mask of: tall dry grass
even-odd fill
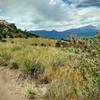
[[[69,41],[68,45],[64,48],[57,48],[53,46],[49,47],[36,46],[32,46],[31,43],[35,42],[39,42],[36,40],[28,39],[14,39],[4,43],[0,42],[0,63],[1,65],[5,65],[5,64],[13,68],[15,68],[19,69],[23,72],[25,72],[30,75],[33,77],[31,78],[37,78],[40,83],[48,83],[46,94],[43,96],[44,100],[99,100],[100,98],[100,43],[98,39],[87,39],[89,40],[76,39],[75,41],[71,40],[72,42],[71,44]],[[56,42],[50,41],[54,44]],[[41,39],[39,41],[40,42],[43,40]],[[45,41],[44,39],[43,42]]]

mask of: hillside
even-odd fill
[[[28,33],[29,32],[23,31],[20,29],[18,29],[14,23],[8,23],[8,22],[4,20],[0,20],[0,38],[4,38],[11,37],[9,38],[20,37],[28,37],[32,35]]]
[[[6,42],[0,42],[0,65],[1,69],[3,68],[4,70],[0,70],[0,76],[4,76],[2,77],[0,77],[0,85],[1,90],[0,90],[3,96],[0,99],[4,98],[4,100],[8,97],[8,100],[13,100],[10,98],[14,98],[17,94],[17,100],[25,100],[23,99],[18,99],[21,97],[19,96],[26,98],[24,99],[27,100],[31,99],[38,100],[100,100],[100,36],[99,34],[94,38],[79,38],[73,37],[66,41],[62,40],[58,41],[48,39],[38,38],[27,38],[29,39],[21,38],[8,38]],[[2,82],[4,78],[5,76],[6,83]],[[10,84],[10,88],[8,88],[9,83]],[[35,46],[34,43],[38,43]],[[9,93],[14,93],[10,95]]]

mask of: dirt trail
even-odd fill
[[[35,87],[35,83],[26,79],[27,80],[22,80],[18,79],[18,78],[20,74],[21,73],[17,70],[10,70],[9,68],[1,67],[0,65],[0,100],[29,100],[25,98],[25,94],[24,94],[27,88],[27,87],[32,88],[32,91],[33,89],[35,94],[34,96],[34,100],[43,100],[42,97],[44,93],[45,93],[47,89],[46,90],[46,86],[40,86],[42,85],[37,86],[37,84]]]
[[[13,76],[14,73],[11,74],[8,69],[6,69],[2,67],[0,67],[0,100],[27,100],[23,98],[21,94],[21,91],[19,90],[21,90],[19,86],[18,87],[18,83],[16,86],[15,76]]]
[[[0,100],[14,100],[15,99],[15,95],[12,99],[11,93],[10,95],[9,91],[6,86],[6,82],[3,78],[1,74],[0,75]]]

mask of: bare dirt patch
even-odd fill
[[[6,68],[2,67],[0,67],[0,100],[28,100],[26,99],[25,98],[22,93],[22,89],[20,85],[18,84],[17,79],[18,75],[16,71],[12,71]]]

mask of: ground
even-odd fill
[[[35,83],[28,79],[28,80],[26,79],[22,80],[19,78],[20,72],[21,71],[15,70],[11,70],[8,68],[7,68],[0,66],[0,100],[27,100],[29,99],[25,97],[25,93],[26,93],[25,91],[29,88],[34,88],[34,100],[43,100],[41,96],[42,96],[46,89],[46,88],[45,86],[35,85]]]
[[[16,81],[16,76],[18,75],[14,76],[13,77],[14,72],[12,73],[11,74],[9,69],[5,69],[4,67],[0,67],[0,100],[27,100],[23,97],[22,97],[21,93],[20,89],[21,90],[19,85],[18,85]]]

